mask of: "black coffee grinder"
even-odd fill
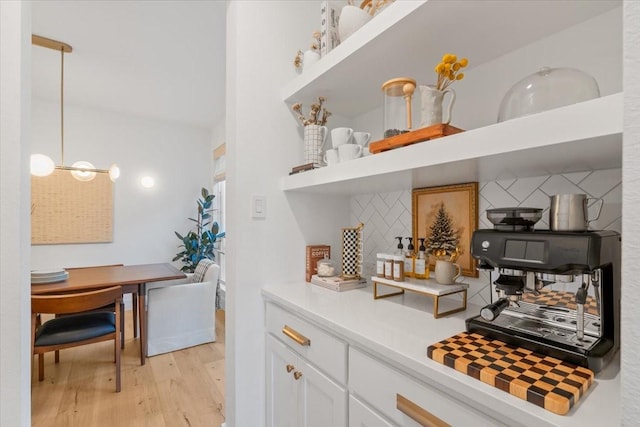
[[[466,320],[467,331],[475,332],[591,369],[597,373],[613,358],[620,345],[620,255],[621,239],[618,233],[611,231],[561,232],[521,230],[476,230],[472,235],[471,254],[480,261],[480,268],[497,269],[499,276],[494,282],[498,299],[482,309],[479,315]]]

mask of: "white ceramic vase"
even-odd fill
[[[342,42],[371,19],[373,17],[363,10],[356,6],[347,5],[343,7],[341,12],[338,26],[340,42]]]
[[[426,127],[437,124],[449,124],[451,120],[451,114],[455,99],[455,93],[453,89],[446,89],[443,91],[438,90],[432,85],[421,85],[419,86],[421,98],[421,118],[420,127]],[[450,94],[450,100],[447,109],[447,117],[444,121],[443,114],[443,110],[444,98],[446,94]]]
[[[323,165],[323,160],[322,149],[327,137],[328,132],[327,127],[314,124],[310,124],[304,127],[304,164],[312,163],[316,166],[320,166]]]

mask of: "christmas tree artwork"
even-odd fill
[[[427,239],[427,250],[433,255],[437,257],[450,256],[458,253],[459,236],[457,231],[453,229],[452,219],[451,218],[445,209],[444,203],[441,203],[434,222],[430,228],[430,233]]]

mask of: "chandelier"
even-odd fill
[[[35,154],[31,155],[30,164],[31,175],[43,177],[50,175],[55,169],[70,171],[72,176],[79,181],[91,181],[99,173],[108,174],[111,180],[114,181],[119,177],[120,173],[118,166],[114,164],[108,169],[97,169],[90,162],[84,161],[78,161],[69,166],[64,165],[64,53],[72,53],[72,47],[65,43],[36,35],[32,35],[32,44],[43,47],[55,50],[61,52],[60,95],[60,120],[61,124],[60,128],[61,132],[60,136],[61,148],[61,160],[60,165],[55,165],[54,161],[48,156],[43,154]]]

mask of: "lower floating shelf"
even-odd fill
[[[386,298],[392,296],[401,295],[408,291],[432,297],[434,302],[433,315],[436,319],[447,315],[466,310],[467,304],[467,290],[469,285],[465,283],[457,283],[450,285],[442,285],[437,283],[432,279],[423,280],[413,279],[408,279],[404,282],[400,282],[376,276],[372,276],[373,288],[373,295],[374,299]],[[439,298],[452,295],[462,293],[462,306],[443,312],[439,312]],[[401,289],[401,291],[387,294],[378,294],[378,285],[382,285]]]

